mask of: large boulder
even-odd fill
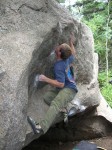
[[[78,98],[81,100],[81,104],[86,106],[91,110],[100,104],[100,100],[102,100],[102,96],[101,96],[97,81],[98,67],[97,56],[94,52],[94,47],[93,36],[91,30],[85,25],[77,21],[63,8],[53,0],[31,0],[1,0],[0,3],[0,67],[0,136],[0,150],[19,150],[30,142],[34,139],[40,137],[34,135],[29,125],[28,125],[26,117],[29,115],[34,119],[38,121],[43,118],[48,108],[48,107],[44,102],[42,98],[43,94],[50,88],[48,85],[39,83],[39,84],[35,86],[35,78],[37,74],[43,73],[48,76],[52,78],[52,66],[55,59],[53,53],[54,47],[58,44],[65,42],[68,43],[69,37],[71,32],[73,32],[75,37],[76,49],[77,54],[76,61],[74,66],[75,70],[75,75],[79,90],[76,98]],[[107,125],[106,119],[108,122],[112,122],[108,116],[105,112],[105,110],[102,114],[99,108],[100,115],[104,117]],[[55,135],[54,128],[52,128],[51,134]],[[75,115],[72,120],[73,123],[76,116]],[[110,116],[112,115],[111,108],[110,110]],[[69,135],[66,139],[70,140]],[[58,122],[59,122],[63,119],[61,118]],[[56,119],[54,123],[57,123]],[[103,129],[102,127],[100,133]],[[77,134],[77,138],[79,137]]]

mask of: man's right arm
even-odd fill
[[[72,56],[73,54],[76,58],[76,52],[73,42],[74,44],[74,37],[73,32],[70,37],[69,45],[70,45],[72,52]]]

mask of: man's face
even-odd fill
[[[55,52],[56,56],[58,56],[60,51],[60,46],[58,46],[55,48]]]
[[[57,57],[59,57],[61,53],[60,54],[60,49],[64,46],[62,44],[58,46],[55,48],[55,53]]]

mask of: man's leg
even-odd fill
[[[45,133],[46,133],[50,126],[51,126],[57,115],[63,107],[66,107],[69,101],[70,103],[71,99],[72,101],[76,93],[75,90],[67,88],[65,88],[61,90],[60,91],[58,94],[51,103],[51,105],[48,110],[43,120],[39,123],[42,128],[44,132]]]
[[[51,103],[57,95],[59,92],[59,90],[55,88],[47,92],[46,93],[43,97],[44,100],[47,105],[50,105]]]

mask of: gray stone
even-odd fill
[[[97,76],[98,72],[95,66],[98,68],[97,56],[94,53],[94,43],[93,36],[91,30],[87,26],[80,22],[76,20],[61,6],[53,0],[9,0],[0,0],[0,62],[2,67],[0,70],[0,150],[19,150],[23,147],[29,143],[34,139],[40,137],[34,135],[26,119],[27,115],[31,115],[34,120],[38,121],[43,118],[46,113],[48,106],[44,102],[42,98],[43,94],[52,87],[45,84],[39,83],[36,89],[34,85],[36,75],[42,73],[49,77],[53,77],[52,72],[52,65],[55,60],[53,52],[54,48],[56,45],[64,42],[68,43],[69,37],[71,32],[73,32],[75,37],[76,49],[77,56],[76,61],[74,65],[76,81],[78,86],[79,92],[76,98],[81,99],[81,104],[91,108],[97,107],[102,99],[99,88],[97,80]],[[111,121],[107,114],[105,116],[105,111],[99,114],[104,117],[104,127]],[[51,131],[47,134],[57,134],[55,129],[51,127]],[[54,121],[54,124],[63,120],[62,116]],[[71,137],[66,133],[66,139],[71,140]],[[74,126],[75,115],[71,121]],[[88,129],[85,136],[85,139],[89,134]],[[72,133],[71,127],[69,125],[69,132]],[[81,131],[82,126],[76,130]],[[60,135],[61,140],[65,134]],[[104,128],[100,128],[100,133],[101,133]],[[101,124],[98,118],[97,122]],[[72,134],[73,140],[75,136]],[[84,125],[83,129],[87,127]],[[63,130],[63,126],[62,128],[59,131]],[[91,121],[95,123],[97,121]],[[77,138],[80,136],[77,134]],[[81,119],[80,116],[78,121]],[[111,112],[109,112],[111,117]],[[94,115],[99,115],[95,113]],[[89,128],[89,123],[87,129]],[[91,115],[90,119],[91,118],[93,120]]]
[[[3,69],[0,65],[0,82],[2,80],[5,74],[5,69]]]

